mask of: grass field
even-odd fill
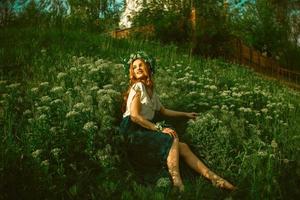
[[[246,68],[225,62],[219,59],[205,59],[189,55],[188,51],[172,45],[164,46],[156,42],[129,39],[125,40],[117,40],[92,33],[31,27],[24,28],[4,28],[0,30],[0,135],[1,139],[0,176],[1,199],[196,199],[294,199],[299,196],[300,170],[299,148],[300,134],[300,94],[274,81],[265,80]],[[157,57],[158,67],[155,76],[156,89],[164,106],[175,110],[199,112],[199,116],[196,121],[187,121],[166,119],[176,127],[182,141],[187,142],[195,152],[211,168],[219,174],[237,185],[239,189],[231,193],[216,188],[202,177],[183,179],[187,190],[180,196],[173,192],[168,179],[160,178],[155,184],[141,184],[127,162],[122,143],[123,139],[117,130],[122,116],[120,111],[122,99],[121,94],[128,88],[128,80],[121,63],[122,58],[137,50],[143,50]]]

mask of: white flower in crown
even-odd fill
[[[143,51],[137,51],[136,53],[132,54],[130,54],[130,56],[127,60],[126,58],[122,59],[125,70],[126,70],[125,73],[128,73],[130,65],[134,60],[138,59],[142,59],[147,63],[149,63],[152,75],[153,74],[154,74],[156,62],[154,58],[153,58]]]

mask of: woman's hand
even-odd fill
[[[170,128],[163,128],[162,132],[166,134],[168,134],[173,137],[175,137],[173,138],[177,137],[177,135],[176,131]]]
[[[192,112],[188,113],[186,113],[186,116],[187,118],[195,120],[198,115],[198,113]]]

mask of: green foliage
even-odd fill
[[[68,19],[69,26],[73,28],[81,28],[90,31],[101,32],[109,30],[116,29],[119,19],[119,9],[120,5],[117,2],[109,0],[106,1],[102,0],[91,0],[93,1],[87,0],[83,1],[72,0],[70,3],[72,7],[72,12]]]
[[[222,0],[215,1],[209,0],[211,1],[199,1],[195,2],[196,14],[196,34],[195,32],[196,38],[195,43],[193,48],[193,52],[207,57],[223,57],[227,56],[230,52],[231,47],[227,45],[231,38],[231,33],[232,31],[227,20],[227,11],[224,5],[224,1]]]
[[[134,25],[137,26],[153,25],[155,30],[153,37],[158,40],[164,43],[181,43],[186,42],[190,40],[191,26],[189,19],[190,11],[189,2],[185,2],[182,6],[181,1],[173,1],[171,2],[167,1],[162,0],[154,2],[145,3],[142,10],[134,17]]]
[[[292,199],[299,196],[299,190],[294,187],[299,179],[299,156],[298,152],[300,123],[299,112],[299,93],[279,85],[276,81],[265,81],[250,71],[222,61],[189,57],[185,51],[179,51],[174,45],[162,46],[158,43],[135,40],[117,40],[79,31],[69,31],[62,35],[65,40],[60,40],[60,31],[56,29],[37,32],[35,28],[19,29],[9,29],[1,30],[0,45],[1,49],[0,88],[0,123],[1,136],[0,178],[1,199],[19,198],[26,199],[150,199],[276,199]],[[171,189],[169,180],[161,178],[153,185],[143,185],[136,183],[136,177],[127,162],[123,147],[122,138],[118,131],[118,126],[121,119],[121,93],[127,89],[127,79],[119,59],[141,49],[157,57],[157,68],[155,76],[156,89],[164,106],[175,110],[199,112],[197,119],[181,126],[178,132],[181,141],[187,142],[198,156],[213,170],[238,186],[239,190],[233,193],[227,193],[216,188],[199,175],[195,181],[185,178],[186,193],[179,195]],[[30,50],[29,44],[40,51]],[[11,63],[13,70],[8,68],[6,63]],[[7,40],[9,35],[13,35],[12,41]]]
[[[299,46],[297,40],[299,37],[299,29],[295,20],[297,20],[299,16],[299,9],[293,7],[293,1],[276,1],[260,0],[255,2],[249,2],[243,6],[243,12],[237,10],[232,12],[231,21],[234,33],[236,35],[251,46],[271,57],[275,58],[285,67],[290,69],[299,70],[300,62],[299,57],[294,54],[299,54]]]

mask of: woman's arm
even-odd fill
[[[137,92],[133,99],[131,103],[130,112],[131,120],[136,123],[140,125],[145,128],[155,131],[157,131],[155,124],[146,119],[141,115],[140,116],[141,106],[140,100],[141,94],[141,92]]]
[[[168,109],[167,109],[162,106],[160,110],[160,113],[163,115],[170,117],[185,117],[193,119],[195,119],[197,115],[197,113],[193,112],[184,112],[176,111]]]
[[[131,119],[133,122],[138,124],[141,125],[141,126],[154,131],[158,131],[155,124],[146,119],[141,115],[140,116],[141,105],[140,100],[141,94],[142,93],[138,92],[137,93],[133,98],[132,103],[131,101],[130,113]],[[168,134],[174,137],[177,137],[177,132],[169,128],[164,128],[162,131],[163,133]]]

